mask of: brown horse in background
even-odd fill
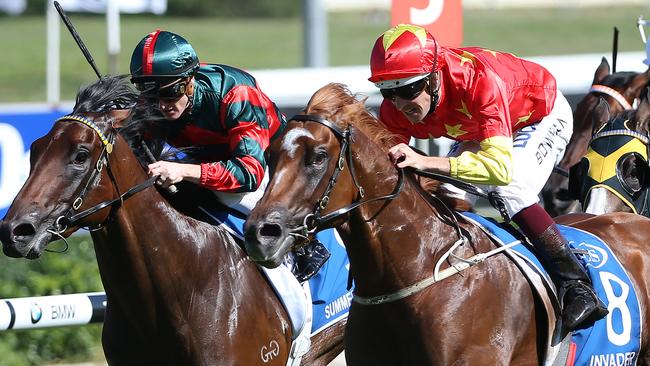
[[[114,128],[121,124],[137,122],[137,113],[110,109],[120,105],[132,104],[138,98],[125,78],[106,77],[80,92],[73,114],[57,121],[48,134],[35,141],[31,147],[31,169],[29,177],[12,204],[0,226],[0,236],[5,254],[12,257],[39,258],[49,243],[84,227],[90,227],[102,280],[108,300],[102,338],[105,355],[110,365],[253,365],[257,364],[286,366],[292,343],[292,328],[286,311],[258,268],[224,229],[194,219],[178,211],[158,191],[144,169],[146,158],[135,154],[132,148],[139,145],[120,133]],[[314,336],[310,353],[303,357],[303,365],[327,365],[342,349],[344,321]]]
[[[282,136],[272,144],[270,166],[272,174],[266,193],[250,215],[245,226],[246,248],[253,259],[269,267],[278,266],[287,250],[303,244],[308,236],[325,227],[335,226],[346,244],[355,283],[355,293],[347,324],[345,340],[347,365],[540,365],[546,353],[546,320],[527,281],[509,258],[502,252],[457,274],[450,264],[450,259],[444,261],[438,272],[450,271],[449,277],[442,279],[432,277],[436,264],[456,243],[462,243],[453,252],[453,257],[467,258],[495,249],[495,244],[482,230],[451,210],[439,200],[424,193],[411,174],[400,174],[388,157],[387,148],[391,146],[391,137],[365,107],[341,84],[328,84],[313,95],[303,114],[290,120]],[[641,300],[644,320],[640,364],[649,365],[650,273],[650,220],[639,216],[620,213],[582,220],[570,217],[576,227],[594,233],[610,244],[630,273]]]
[[[595,132],[589,145],[589,149],[578,165],[574,168],[570,186],[575,190],[574,195],[579,197],[585,213],[600,214],[611,212],[631,212],[650,217],[650,169],[648,163],[650,148],[650,89],[646,88],[642,95],[637,109],[614,115],[610,114],[608,105],[603,102],[596,107],[597,112],[593,113]]]
[[[592,88],[577,105],[573,115],[573,134],[568,144],[563,158],[557,166],[567,173],[571,167],[580,161],[587,151],[588,145],[594,130],[592,120],[599,117],[596,107],[601,98],[607,102],[612,116],[629,109],[634,103],[635,99],[639,98],[642,90],[650,81],[650,69],[643,73],[627,72],[617,72],[611,75],[608,61],[603,57],[600,64],[596,70],[592,84]],[[580,203],[568,194],[568,176],[556,173],[551,175],[541,192],[544,207],[551,216],[557,216],[563,214],[580,211]],[[617,95],[620,101],[612,95]]]

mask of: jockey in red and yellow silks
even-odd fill
[[[558,286],[563,304],[563,327],[570,330],[586,326],[606,315],[607,309],[594,293],[587,275],[553,221],[538,203],[538,194],[551,173],[554,165],[561,159],[572,131],[572,114],[570,106],[557,87],[554,77],[541,66],[513,55],[476,47],[468,48],[448,48],[440,45],[428,31],[418,26],[401,24],[388,30],[376,40],[370,59],[371,80],[379,89],[384,98],[378,116],[388,129],[401,137],[402,142],[391,148],[388,153],[398,167],[412,167],[444,174],[466,181],[485,185],[485,189],[498,191],[513,219],[541,253],[540,258]],[[407,144],[410,138],[436,138],[443,136],[459,141],[447,157],[423,156],[416,153]]]
[[[460,141],[480,141],[482,153],[468,153],[459,157],[450,158],[451,176],[471,182],[491,184],[508,184],[512,175],[512,137],[514,132],[526,126],[539,121],[550,113],[555,101],[557,87],[553,76],[543,67],[512,55],[479,48],[448,49],[440,53],[438,66],[449,71],[441,74],[438,106],[435,112],[427,115],[420,124],[412,124],[388,99],[381,104],[380,117],[390,130],[403,137],[403,142],[408,143],[410,137],[423,138],[435,138],[443,136]]]

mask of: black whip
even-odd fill
[[[102,78],[100,73],[95,63],[93,58],[83,42],[80,37],[72,23],[66,14],[61,6],[58,1],[54,1],[54,5],[57,11],[77,44],[88,62],[91,66],[99,79]]]
[[[618,45],[619,31],[617,27],[614,27],[613,41],[612,56],[612,73],[616,72],[617,57],[618,49]]]

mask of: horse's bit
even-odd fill
[[[47,229],[48,232],[57,236],[65,242],[67,248],[68,244],[63,234],[68,227],[93,214],[107,207],[111,207],[113,210],[120,207],[124,201],[139,192],[153,185],[157,177],[152,177],[121,194],[114,175],[111,169],[110,164],[109,155],[113,152],[115,137],[115,132],[113,128],[107,137],[98,126],[92,120],[80,115],[67,115],[60,118],[55,121],[78,122],[92,129],[98,136],[102,142],[103,148],[92,172],[88,178],[82,189],[66,214],[58,217],[55,221],[53,226]],[[90,187],[98,180],[105,164],[108,175],[118,195],[116,199],[107,200],[83,211],[73,214],[82,206],[85,195],[88,193]],[[101,224],[96,227],[89,230],[93,231],[101,229],[104,226]]]

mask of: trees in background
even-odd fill
[[[252,18],[271,17],[275,18],[292,17],[299,15],[302,10],[302,1],[288,0],[221,0],[217,1],[201,0],[168,0],[167,15],[177,16],[208,17],[243,17]],[[45,7],[49,0],[28,0],[26,11],[22,14],[31,15],[45,14]]]

